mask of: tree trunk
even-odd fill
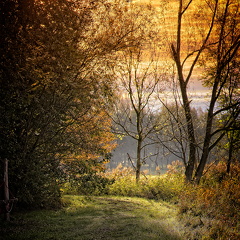
[[[188,161],[186,167],[185,174],[187,182],[188,181],[192,181],[192,178],[195,165],[196,161],[196,145],[194,128],[193,123],[190,106],[187,94],[187,83],[189,82],[184,80],[183,71],[180,57],[181,51],[181,31],[183,10],[183,1],[181,0],[179,2],[178,19],[177,34],[177,38],[176,49],[173,44],[171,45],[173,58],[177,67],[178,77],[183,103],[185,115],[185,117],[187,125],[188,141],[189,147],[189,154]],[[189,4],[191,3],[190,1]]]
[[[189,147],[189,155],[185,173],[186,179],[188,181],[192,181],[192,178],[195,165],[196,161],[196,144],[194,128],[193,121],[191,113],[191,110],[187,94],[187,88],[186,84],[184,80],[181,63],[180,60],[180,52],[176,51],[173,45],[172,46],[172,50],[175,62],[177,67],[178,73],[178,78],[180,86],[183,103],[185,115],[185,117],[187,125],[188,141]]]
[[[186,90],[186,87],[181,88],[181,90],[184,108],[186,121],[187,123],[188,142],[189,144],[189,155],[187,164],[185,172],[186,180],[190,182],[191,180],[192,182],[193,173],[196,162],[196,145],[194,128],[193,123],[190,106],[189,103]]]
[[[140,139],[138,139],[137,146],[137,157],[136,172],[136,183],[138,183],[140,179],[141,167],[142,166],[141,159],[141,150],[142,140]]]
[[[10,213],[6,210],[8,210],[9,200],[9,193],[8,178],[8,161],[6,158],[4,161],[4,196],[6,211],[5,215],[5,219],[6,221],[10,221]]]
[[[194,181],[198,184],[203,174],[204,169],[209,155],[210,149],[209,149],[211,141],[212,126],[213,122],[213,114],[214,108],[216,101],[217,91],[219,80],[218,82],[217,77],[213,86],[211,99],[207,117],[207,122],[205,135],[204,140],[203,150],[199,165],[198,166],[195,175]]]
[[[228,152],[229,150],[228,154],[227,167],[226,173],[227,172],[229,174],[231,170],[231,166],[233,151],[233,143],[234,139],[233,141],[234,135],[234,131],[232,132],[230,132],[229,147]]]

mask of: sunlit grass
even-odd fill
[[[0,222],[3,225],[0,231],[0,239],[9,240],[15,240],[54,239],[58,240],[75,239],[84,239],[88,240],[93,239],[154,239],[181,239],[178,230],[178,223],[176,219],[176,209],[169,204],[138,198],[116,197],[96,197],[68,196],[64,196],[63,200],[66,206],[62,210],[56,211],[37,211],[21,214],[13,214],[14,219],[9,223]]]

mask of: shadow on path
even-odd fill
[[[133,198],[105,197],[91,197],[90,199],[74,196],[74,202],[63,210],[59,211],[40,211],[33,213],[28,213],[16,222],[11,223],[7,228],[5,232],[0,232],[0,240],[4,233],[6,234],[4,240],[31,240],[39,239],[43,240],[47,239],[56,240],[94,240],[100,239],[109,240],[113,239],[132,240],[179,240],[181,239],[177,229],[177,222],[175,218],[176,211],[166,204],[156,202],[143,199]],[[66,196],[65,200],[70,201],[72,196]]]

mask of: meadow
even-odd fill
[[[143,177],[137,185],[131,169],[120,166],[116,169],[101,176],[97,179],[103,179],[90,184],[78,182],[79,188],[75,185],[65,185],[63,189],[62,205],[60,209],[25,211],[12,211],[11,216],[11,222],[0,221],[0,240],[35,240],[54,239],[58,240],[69,239],[83,240],[98,239],[143,239],[166,239],[173,240],[216,239],[223,240],[227,239],[236,240],[240,238],[240,213],[239,164],[234,164],[230,175],[226,175],[224,171],[224,163],[220,163],[208,171],[200,185],[196,186],[185,183],[180,167],[176,163],[168,167],[169,171],[165,175]]]
[[[178,227],[178,222],[176,218],[177,211],[175,207],[163,202],[161,203],[155,201],[140,198],[118,197],[91,197],[66,195],[62,198],[65,205],[61,210],[44,210],[14,214],[14,219],[9,223],[5,223],[0,232],[0,239],[8,240],[53,239],[59,240],[72,239],[86,240],[95,239],[143,239],[167,239],[172,240],[177,239],[181,239]]]

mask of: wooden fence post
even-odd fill
[[[10,214],[7,210],[7,206],[10,204],[9,201],[9,192],[8,177],[8,159],[5,159],[4,162],[4,198],[6,206],[5,220],[8,221],[10,221]]]

